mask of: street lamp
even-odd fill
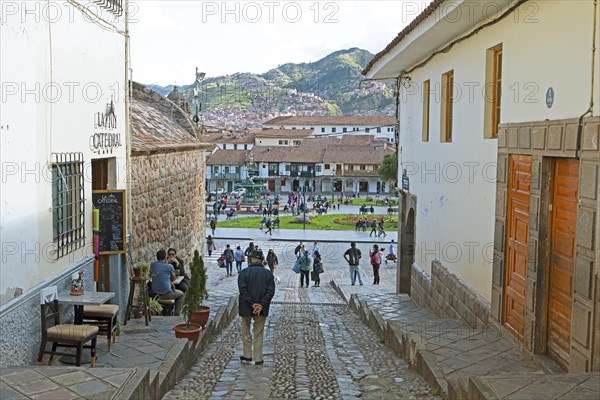
[[[331,203],[333,207],[334,197],[334,186],[335,178],[336,168],[333,168],[332,171],[332,184],[331,182],[332,190],[331,188],[332,194]]]
[[[199,125],[199,112],[201,108],[201,105],[199,101],[199,91],[198,87],[200,83],[205,77],[205,73],[203,72],[198,72],[198,68],[196,66],[195,82],[196,88],[195,86],[194,95],[194,103],[196,107],[195,110],[195,115],[192,120],[196,123],[196,127],[200,126]]]

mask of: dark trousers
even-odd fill
[[[372,265],[373,269],[373,272],[374,280],[373,284],[379,284],[380,278],[379,274],[380,264],[375,264],[377,265]]]
[[[307,288],[309,285],[309,281],[310,271],[307,271],[301,270],[300,273],[301,286],[303,286],[304,279],[305,281],[306,279],[306,284]]]
[[[314,276],[315,278],[314,285],[319,286],[320,286],[320,275],[319,273],[315,273]]]

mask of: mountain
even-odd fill
[[[294,64],[290,63],[282,65],[263,74],[241,73],[205,79],[200,85],[201,113],[206,125],[242,127],[259,127],[265,120],[281,115],[384,115],[393,114],[394,108],[393,89],[391,85],[379,82],[361,82],[363,78],[361,71],[374,56],[369,51],[355,48],[334,52],[315,62]],[[194,85],[186,85],[179,88],[189,100],[191,110],[195,110],[192,102]],[[164,95],[172,91],[173,85],[161,86],[150,84],[149,87]]]

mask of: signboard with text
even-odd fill
[[[92,203],[94,208],[98,210],[99,217],[98,242],[98,246],[99,254],[117,254],[124,253],[126,248],[126,234],[125,217],[126,207],[125,190],[98,190],[92,192]]]

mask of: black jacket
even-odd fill
[[[273,273],[261,265],[250,265],[249,267],[242,270],[238,276],[238,288],[240,293],[239,298],[239,315],[243,317],[253,316],[252,304],[258,303],[262,305],[262,310],[260,315],[264,316],[268,316],[270,303],[275,293],[275,285]]]

